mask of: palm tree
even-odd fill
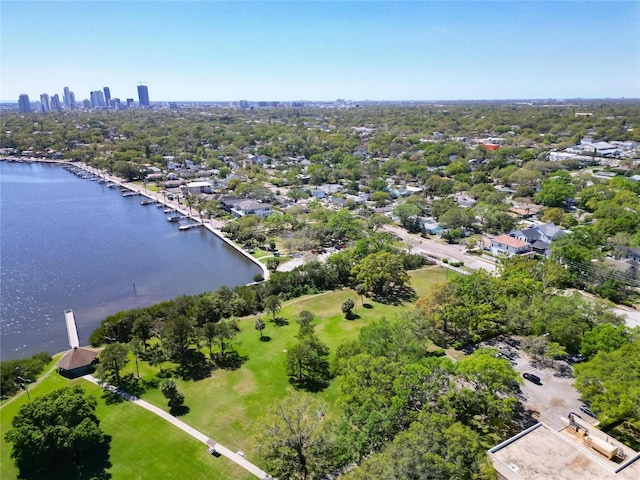
[[[261,319],[260,318],[255,321],[255,329],[259,331],[261,340],[264,338],[263,335],[263,330],[265,327],[265,322]]]

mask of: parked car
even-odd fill
[[[531,382],[536,384],[541,385],[541,380],[537,375],[526,372],[527,373],[523,373],[523,377]]]
[[[590,409],[586,404],[585,404],[580,407],[580,409],[581,411],[590,416],[593,418],[596,418],[596,416]]]
[[[569,361],[573,363],[578,363],[582,362],[586,360],[585,357],[580,354],[576,354],[569,357]]]

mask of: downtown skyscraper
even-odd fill
[[[63,101],[66,108],[71,110],[75,108],[75,104],[76,104],[74,92],[70,91],[69,87],[64,87],[63,94]]]
[[[138,90],[139,104],[140,106],[145,107],[150,107],[148,90],[147,86],[143,85],[138,85],[137,90]]]
[[[19,102],[19,108],[21,113],[29,113],[32,111],[29,96],[26,94],[21,94],[19,97],[18,104]]]

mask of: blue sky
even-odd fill
[[[137,97],[136,86],[139,81],[148,85],[151,101],[180,100],[333,100],[340,98],[355,100],[394,100],[640,97],[640,2],[636,1],[531,1],[446,1],[360,1],[178,2],[56,1],[42,2],[1,0],[0,5],[0,99],[15,101],[21,92],[36,100],[41,93],[62,94],[63,86],[69,86],[79,100],[89,97],[89,92],[109,85],[113,97]]]

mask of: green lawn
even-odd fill
[[[240,368],[233,370],[215,370],[209,378],[197,382],[175,379],[179,389],[185,394],[185,404],[189,410],[181,419],[232,450],[243,450],[248,460],[255,462],[253,437],[262,427],[271,405],[294,390],[287,381],[284,367],[285,351],[295,343],[298,326],[295,320],[300,311],[309,310],[316,318],[316,331],[333,353],[339,344],[356,338],[362,326],[382,318],[392,319],[403,310],[414,308],[412,304],[397,306],[381,304],[365,298],[371,308],[363,308],[360,297],[349,288],[300,298],[286,303],[277,316],[289,320],[289,325],[276,326],[267,314],[260,315],[267,325],[262,334],[271,341],[261,341],[259,332],[254,329],[255,316],[240,320],[241,331],[234,340],[234,348],[246,359]],[[100,398],[101,390],[88,382],[81,380],[69,381],[53,373],[31,389],[31,395],[37,395],[79,381],[87,391],[99,398],[98,414],[105,432],[112,437],[110,455],[112,479],[147,478],[151,479],[180,477],[184,479],[213,478],[253,478],[223,457],[211,457],[203,445],[144,409],[128,403],[108,405]],[[411,272],[412,284],[418,295],[426,294],[434,283],[446,280],[447,272],[438,266]],[[27,398],[23,395],[0,408],[2,437],[16,411]],[[10,449],[2,439],[0,479],[16,478],[17,473],[9,457]],[[337,382],[333,381],[328,388],[317,395],[329,404],[329,414],[335,413],[334,407],[338,392]],[[151,389],[142,396],[146,400],[168,411],[167,402],[158,389]],[[356,304],[355,312],[359,317],[354,320],[345,320],[340,308],[342,303],[349,296]],[[147,381],[155,381],[157,369],[140,361],[140,376]],[[131,373],[135,372],[135,364],[132,360],[126,370]],[[170,368],[168,361],[163,367]]]
[[[98,399],[97,414],[104,432],[111,437],[110,448],[110,459],[111,466],[108,470],[114,480],[121,479],[141,479],[174,478],[195,479],[228,478],[249,479],[254,477],[223,457],[216,458],[210,455],[204,445],[150,412],[128,402],[107,405],[102,397],[102,389],[82,379],[68,380],[54,373],[47,377],[39,384],[30,389],[31,398],[62,387],[79,383],[89,393]],[[4,440],[4,435],[11,425],[11,420],[18,410],[27,400],[27,396],[23,394],[14,400],[4,405],[0,411],[0,432],[2,436],[0,452],[0,479],[8,480],[17,478],[18,472],[10,456],[11,448]]]

